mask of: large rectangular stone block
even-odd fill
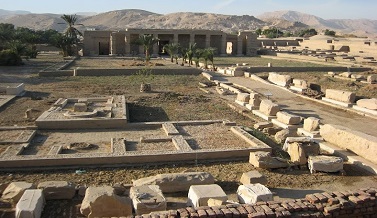
[[[164,197],[162,192],[159,187],[160,186],[154,185],[142,185],[144,186],[131,187],[130,192],[130,197],[132,200],[135,211],[137,215],[148,214],[154,211],[165,211],[167,206],[167,203],[165,197]]]
[[[188,194],[188,205],[195,207],[204,206],[208,206],[208,200],[211,199],[215,199],[220,200],[223,202],[227,201],[227,199],[228,199],[226,194],[220,186],[216,184],[212,184],[210,185],[194,185],[190,187]]]
[[[372,136],[364,133],[352,130],[345,127],[330,124],[326,124],[320,127],[320,133],[324,140],[337,146],[344,149],[349,150],[366,159],[376,164],[377,164],[377,160],[376,156],[377,152],[377,137]]]
[[[314,131],[318,129],[320,123],[320,119],[313,117],[309,117],[305,119],[304,122],[303,129],[309,132],[310,132]]]
[[[75,186],[73,183],[65,181],[45,181],[47,182],[42,182],[37,185],[38,189],[42,189],[46,200],[50,200],[55,199],[53,200],[66,199],[72,199],[75,195],[76,191]]]
[[[290,125],[296,125],[300,124],[301,120],[301,117],[296,115],[290,114],[286,112],[285,112],[280,111],[276,113],[277,119],[279,121],[285,124]]]
[[[277,73],[271,72],[270,71],[268,78],[269,81],[275,84],[280,86],[284,86],[284,87],[289,85],[291,82],[292,81],[291,76],[287,75],[282,75]]]
[[[258,184],[251,184],[241,185],[238,187],[237,194],[240,203],[247,204],[254,204],[258,202],[259,201],[265,201],[265,202],[273,200],[273,196],[271,191],[268,188],[261,184],[257,183]]]
[[[44,196],[41,189],[30,189],[25,191],[16,206],[16,218],[37,218],[41,217],[41,216],[45,202]]]
[[[309,156],[308,161],[308,166],[311,173],[314,173],[319,171],[324,172],[338,172],[342,170],[343,170],[343,159],[339,157],[319,155],[320,156]]]
[[[274,103],[270,100],[262,100],[260,104],[260,106],[259,110],[264,114],[270,116],[276,116],[277,112],[280,110],[278,105]]]
[[[332,89],[327,89],[326,92],[326,98],[332,99],[338,101],[348,103],[354,103],[356,98],[356,94],[352,92],[345,91]]]
[[[298,79],[293,79],[293,83],[295,87],[297,87],[301,88],[306,89],[308,88],[308,84],[306,80]]]

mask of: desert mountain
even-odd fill
[[[359,19],[330,19],[326,20],[316,16],[299,12],[293,11],[277,11],[273,12],[267,12],[257,17],[260,19],[267,22],[273,20],[285,20],[293,22],[300,22],[305,24],[313,28],[321,30],[328,29],[333,30],[340,33],[349,33],[369,35],[373,34],[377,34],[377,20]]]
[[[297,30],[301,28],[331,29],[339,33],[354,33],[368,35],[377,34],[377,20],[357,19],[359,20],[343,19],[335,19],[327,20],[311,15],[293,11],[281,11],[264,13],[257,18],[250,15],[239,16],[208,13],[200,13],[182,12],[166,14],[159,14],[142,10],[129,9],[125,10],[119,10],[91,15],[88,12],[80,13],[78,23],[83,24],[79,29],[90,28],[94,28],[100,30],[120,30],[128,28],[144,28],[167,29],[203,29],[222,30],[226,32],[237,32],[240,30],[253,30],[267,26],[275,26],[282,30]],[[0,9],[0,22],[5,23],[11,23],[17,26],[27,27],[38,30],[54,29],[62,32],[66,27],[63,21],[58,14],[34,14],[26,12],[11,12]]]

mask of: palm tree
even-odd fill
[[[145,55],[146,64],[147,63],[149,63],[150,57],[150,52],[149,52],[153,45],[157,43],[160,40],[152,35],[146,34],[143,35],[140,35],[138,39],[136,40],[136,44],[140,45],[144,47]]]
[[[214,51],[217,49],[209,47],[211,48],[209,48],[203,49],[202,56],[202,57],[204,60],[206,70],[208,67],[208,60],[211,61],[212,67],[215,68],[214,65]]]
[[[181,66],[184,66],[185,61],[186,63],[187,57],[187,50],[189,49],[181,47],[180,52],[180,53],[182,57],[182,61]]]
[[[191,67],[192,63],[192,60],[195,54],[197,49],[196,44],[196,43],[192,44],[189,44],[189,46],[186,52],[187,59],[189,60],[189,64]]]
[[[62,53],[64,53],[64,56],[71,56],[75,54],[73,47],[78,45],[79,41],[79,36],[82,36],[82,34],[79,30],[75,28],[76,23],[77,19],[77,16],[75,15],[64,15],[60,17],[65,21],[67,25],[68,25],[64,35],[65,37],[63,41],[64,41],[64,45],[65,49],[62,50],[66,51]]]
[[[177,43],[170,43],[172,44],[168,44],[164,45],[164,50],[170,55],[171,61],[173,64],[173,60],[178,53],[179,51],[180,45]]]
[[[202,57],[204,50],[205,49],[196,49],[193,56],[195,57],[195,63],[196,67],[199,67],[199,62],[201,57]]]

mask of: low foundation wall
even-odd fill
[[[268,72],[326,72],[330,71],[335,72],[347,72],[349,68],[345,67],[250,67],[246,68],[246,66],[243,70],[247,72],[253,73]],[[352,72],[361,72],[368,71],[372,68],[350,68],[351,73]]]

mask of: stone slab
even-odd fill
[[[16,97],[15,95],[0,95],[0,108],[10,101]]]
[[[289,166],[289,165],[286,161],[279,158],[273,157],[272,157],[270,152],[258,151],[256,152],[250,152],[249,161],[249,163],[253,165],[255,167],[266,169],[285,168]]]
[[[301,120],[301,117],[296,115],[294,115],[284,111],[280,111],[276,113],[277,119],[279,121],[285,124],[290,125],[296,125],[300,124]]]
[[[311,173],[319,172],[338,172],[343,170],[343,159],[339,157],[333,156],[329,156],[320,155],[316,156],[309,156],[308,161],[308,166]]]
[[[273,103],[271,100],[267,100],[265,99],[261,101],[259,111],[268,116],[276,116],[277,112],[279,112],[280,108],[279,108],[278,104]]]
[[[26,190],[23,194],[16,206],[16,218],[40,218],[45,204],[45,199],[42,190],[36,189],[29,189],[31,190]]]
[[[25,190],[32,189],[36,188],[35,187],[35,185],[31,183],[23,182],[13,182],[9,184],[2,194],[2,197],[0,197],[4,200],[7,200],[13,203],[14,204],[16,204],[22,196],[24,194]]]
[[[273,196],[271,191],[268,188],[261,184],[257,183],[258,184],[252,184],[240,185],[237,190],[237,195],[240,202],[240,203],[245,204],[256,204],[257,202],[264,201],[264,202],[271,201],[273,200]]]
[[[356,102],[356,104],[357,106],[365,108],[371,110],[377,111],[377,98],[372,98],[370,99],[361,99]]]
[[[143,185],[141,186],[135,186],[130,188],[130,198],[132,199],[133,205],[135,212],[137,215],[148,214],[155,211],[165,211],[167,207],[167,202],[163,194],[158,185]]]
[[[377,110],[372,110],[357,106],[358,105],[353,105],[352,108],[356,110],[364,113],[369,114],[373,116],[377,116]]]
[[[68,200],[72,199],[75,195],[76,193],[75,184],[70,182],[64,181],[45,181],[47,182],[42,182],[38,184],[37,188],[42,190],[46,200]]]
[[[243,185],[249,184],[253,184],[258,183],[264,185],[268,184],[267,183],[267,177],[259,172],[255,170],[254,170],[242,174],[240,181]]]
[[[338,101],[324,97],[322,97],[322,100],[327,102],[330,103],[340,106],[348,108],[352,106],[354,104],[350,103],[347,103]]]
[[[252,110],[252,113],[257,116],[267,121],[271,121],[273,119],[277,117],[275,116],[270,116],[266,115],[259,110]]]
[[[341,102],[348,103],[355,103],[356,95],[356,94],[352,92],[339,90],[331,89],[326,89],[326,98]]]
[[[193,207],[208,206],[208,200],[212,198],[213,199],[222,200],[220,201],[224,202],[228,200],[228,198],[226,194],[220,186],[216,184],[213,184],[209,185],[194,185],[190,187],[188,194],[188,205]]]
[[[306,136],[312,138],[316,138],[320,137],[320,132],[318,131],[313,131],[311,132],[307,131],[303,128],[298,128],[297,130],[297,134],[299,135]]]
[[[195,185],[199,185],[214,184],[214,177],[210,173],[204,172],[188,172],[186,173],[176,173],[160,174],[153,176],[143,178],[133,181],[133,186],[150,185],[158,185],[163,193],[186,192],[189,190],[190,186]]]
[[[284,129],[296,130],[298,128],[302,127],[302,125],[289,125],[282,122],[276,119],[272,119],[271,122],[275,125]]]

